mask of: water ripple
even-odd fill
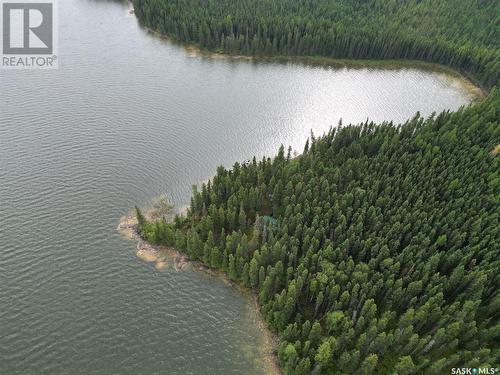
[[[253,306],[234,289],[215,279],[199,273],[160,272],[136,259],[133,244],[115,233],[117,219],[136,204],[142,205],[161,193],[167,193],[178,206],[187,202],[192,184],[208,179],[218,165],[273,153],[282,142],[300,151],[311,129],[318,135],[339,121],[390,120],[401,122],[419,110],[425,115],[445,109],[455,109],[471,100],[464,87],[439,74],[407,69],[386,71],[373,69],[331,69],[289,64],[213,61],[187,55],[183,49],[146,34],[127,13],[127,5],[116,2],[69,0],[60,4],[60,69],[56,71],[0,71],[0,244],[0,374],[24,374],[251,374],[266,373],[261,360],[262,337],[254,325]]]

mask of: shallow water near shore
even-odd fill
[[[116,232],[117,220],[134,205],[143,206],[153,197],[165,193],[179,208],[189,202],[191,186],[212,176],[217,166],[275,153],[281,142],[300,152],[311,128],[317,136],[342,119],[346,123],[370,120],[402,122],[418,111],[425,115],[446,109],[455,110],[475,97],[461,80],[450,81],[446,75],[416,69],[338,68],[295,63],[267,62],[207,58],[191,53],[140,28],[127,3],[113,1],[69,0],[59,1],[59,69],[54,71],[0,71],[0,374],[24,374],[265,374],[273,371],[267,360],[270,349],[263,344],[264,332],[256,317],[254,300],[218,278],[201,272],[177,272],[169,266],[159,270],[136,257],[136,243]]]

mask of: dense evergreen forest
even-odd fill
[[[146,26],[184,42],[194,43],[204,48],[221,52],[254,55],[313,55],[340,58],[405,59],[422,60],[451,66],[472,76],[486,88],[490,88],[498,84],[500,68],[500,28],[499,24],[500,0],[314,0],[247,0],[243,1],[225,0],[133,0],[137,17]]]
[[[133,0],[137,17],[147,27],[210,50],[229,53],[270,56],[321,56],[338,58],[409,59],[441,63],[469,74],[491,91],[487,99],[454,113],[446,112],[424,119],[417,115],[403,125],[365,123],[334,128],[320,138],[310,137],[301,156],[293,158],[282,146],[276,157],[236,164],[229,170],[219,166],[215,177],[199,189],[194,188],[188,216],[149,223],[138,209],[139,233],[152,243],[173,246],[210,266],[226,272],[231,279],[255,290],[266,320],[279,338],[278,360],[285,374],[449,374],[452,367],[494,367],[500,363],[500,274],[500,130],[500,91],[497,87],[500,68],[500,1],[491,0],[244,0]]]
[[[320,138],[311,137],[306,143],[303,154],[294,158],[282,146],[276,157],[235,164],[229,171],[220,166],[214,179],[194,190],[188,217],[178,217],[172,222],[150,222],[137,210],[141,235],[153,243],[174,246],[191,257],[226,272],[230,278],[256,290],[263,315],[281,341],[277,357],[286,374],[372,374],[448,374],[452,367],[493,367],[499,364],[500,262],[500,149],[494,149],[500,142],[500,92],[495,88],[486,100],[453,113],[445,112],[427,119],[416,116],[403,125],[366,123],[335,128]]]

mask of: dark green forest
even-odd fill
[[[137,208],[140,235],[152,243],[172,246],[213,268],[226,272],[229,278],[255,291],[264,317],[279,339],[278,360],[285,374],[449,374],[452,367],[496,367],[500,362],[500,221],[500,92],[497,87],[500,68],[500,1],[479,0],[245,0],[133,0],[136,14],[143,25],[183,41],[217,52],[262,56],[320,56],[347,59],[394,59],[419,60],[443,64],[459,70],[491,90],[487,99],[453,113],[447,111],[424,119],[418,115],[402,125],[365,123],[332,128],[327,135],[309,138],[301,155],[293,158],[290,151],[281,146],[276,157],[236,164],[229,170],[219,167],[214,178],[193,191],[188,216],[149,223]]]
[[[150,28],[171,36],[182,42],[193,43],[210,50],[227,53],[248,55],[321,56],[337,58],[386,59],[401,59],[420,60],[447,65],[469,75],[488,89],[498,84],[500,68],[500,1],[495,0],[284,0],[133,0],[135,11],[141,23]]]
[[[301,155],[294,158],[281,146],[276,157],[236,164],[229,170],[219,166],[215,177],[199,189],[194,187],[188,217],[176,217],[174,221],[147,222],[141,212],[137,210],[141,235],[152,243],[172,246],[214,268],[226,272],[229,278],[255,290],[264,317],[279,338],[278,361],[286,374],[308,374],[315,369],[320,374],[450,374],[450,367],[493,367],[499,363],[500,261],[500,155],[496,155],[495,148],[500,142],[500,92],[495,88],[484,101],[452,113],[444,112],[426,119],[417,115],[403,125],[366,123],[333,128],[319,139],[311,135]]]

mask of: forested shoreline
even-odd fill
[[[451,0],[447,1],[317,0],[251,0],[240,2],[225,0],[133,0],[136,14],[143,25],[174,38],[217,52],[255,56],[316,56],[341,59],[409,59],[443,64],[466,74],[491,91],[485,100],[452,113],[444,112],[425,119],[417,115],[402,125],[367,122],[356,125],[340,125],[317,139],[311,134],[301,155],[295,158],[281,146],[276,157],[236,164],[228,170],[220,166],[212,180],[193,190],[188,216],[149,223],[137,209],[140,235],[151,243],[172,246],[255,291],[265,320],[279,338],[278,361],[286,374],[372,374],[448,374],[452,367],[495,367],[499,364],[500,262],[500,154],[500,94],[498,86],[500,59],[498,18],[500,3],[493,1]]]
[[[143,25],[184,42],[192,43],[209,50],[226,53],[256,56],[321,56],[342,59],[399,59],[427,61],[450,66],[471,77],[488,90],[498,84],[500,68],[500,52],[498,44],[500,33],[497,16],[500,12],[500,3],[496,1],[451,0],[438,2],[429,0],[422,1],[412,0],[390,2],[383,0],[352,1],[348,0],[305,2],[301,0],[249,0],[241,3],[228,0],[133,0],[136,15]]]
[[[499,361],[499,270],[500,158],[494,150],[500,140],[500,94],[495,88],[484,101],[453,113],[444,112],[427,119],[416,116],[403,125],[366,123],[333,128],[324,137],[308,139],[302,155],[294,158],[281,147],[276,157],[234,165],[229,171],[220,166],[214,179],[194,190],[187,217],[176,217],[173,223],[146,221],[138,210],[139,231],[151,243],[172,246],[214,268],[226,272],[229,278],[256,291],[263,315],[280,340],[278,355],[280,365],[286,374],[307,374],[315,369],[323,374],[352,373],[413,374],[417,373],[440,374],[454,367],[494,367]]]

